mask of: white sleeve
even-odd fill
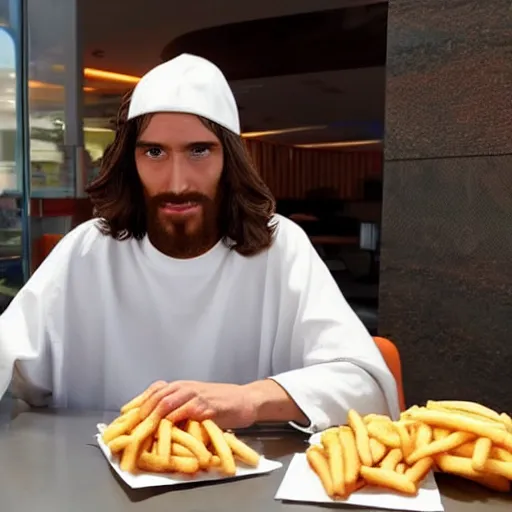
[[[272,378],[285,389],[310,421],[308,427],[294,426],[307,432],[319,431],[334,425],[346,424],[348,410],[352,408],[363,414],[372,413],[388,414],[396,418],[399,413],[398,397],[396,383],[379,350],[369,333],[343,296],[336,282],[303,231],[295,226],[294,243],[290,242],[286,265],[282,267],[282,309],[295,308],[286,315],[295,320],[289,347],[276,347],[279,354],[289,354],[289,361],[277,362],[276,366],[282,369]]]
[[[63,278],[67,270],[67,262],[69,258],[69,244],[63,240],[54,249],[15,297],[0,318],[0,396],[3,396],[10,386],[13,394],[30,404],[38,406],[47,404],[52,393],[52,364],[49,326],[55,319],[56,308],[61,301]]]

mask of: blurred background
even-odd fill
[[[302,225],[354,309],[371,332],[389,337],[400,350],[408,401],[413,404],[436,398],[472,399],[502,410],[510,410],[512,385],[510,331],[512,314],[511,229],[512,215],[512,121],[510,43],[512,36],[510,1],[500,0],[452,2],[444,1],[290,0],[246,2],[232,0],[172,2],[151,0],[0,0],[0,313],[63,234],[93,215],[83,186],[97,174],[104,151],[113,138],[113,122],[121,97],[150,68],[185,51],[211,59],[226,73],[239,105],[245,141],[262,175],[277,198],[278,211]]]
[[[5,308],[30,273],[43,261],[55,240],[92,215],[84,190],[85,184],[97,175],[105,148],[113,141],[115,116],[122,96],[152,67],[185,51],[205,57],[217,64],[227,76],[239,106],[244,138],[259,170],[276,197],[279,211],[302,225],[339,284],[342,291],[372,332],[376,330],[378,303],[378,272],[382,184],[387,3],[350,0],[265,0],[251,4],[234,0],[173,2],[127,0],[122,3],[93,0],[0,0],[0,311]]]

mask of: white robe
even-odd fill
[[[8,389],[16,365],[15,394],[32,404],[39,404],[43,395],[51,396],[52,405],[59,407],[104,410],[115,410],[156,380],[192,380],[243,384],[271,377],[285,389],[310,420],[308,431],[316,431],[345,422],[347,411],[353,407],[363,414],[371,412],[398,415],[397,386],[377,347],[359,319],[347,303],[330,273],[301,228],[286,218],[276,216],[278,227],[272,248],[254,257],[243,257],[220,242],[203,256],[186,260],[172,259],[157,251],[147,239],[118,241],[100,233],[94,220],[84,223],[65,236],[18,294],[0,318],[0,397]]]

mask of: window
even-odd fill
[[[0,0],[0,313],[5,309],[24,282],[24,228],[27,224],[24,217],[23,162],[23,135],[20,129],[22,125],[21,111],[22,107],[19,63],[21,58],[18,53],[20,46],[20,2],[9,0]]]

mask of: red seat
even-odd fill
[[[63,235],[57,234],[45,234],[38,239],[37,239],[34,245],[33,252],[33,270],[34,272],[44,260],[50,253],[57,244],[63,237]]]
[[[406,408],[403,387],[400,353],[394,343],[385,338],[378,337],[374,337],[374,340],[380,351],[385,361],[396,381],[399,401],[400,408],[403,412]]]

